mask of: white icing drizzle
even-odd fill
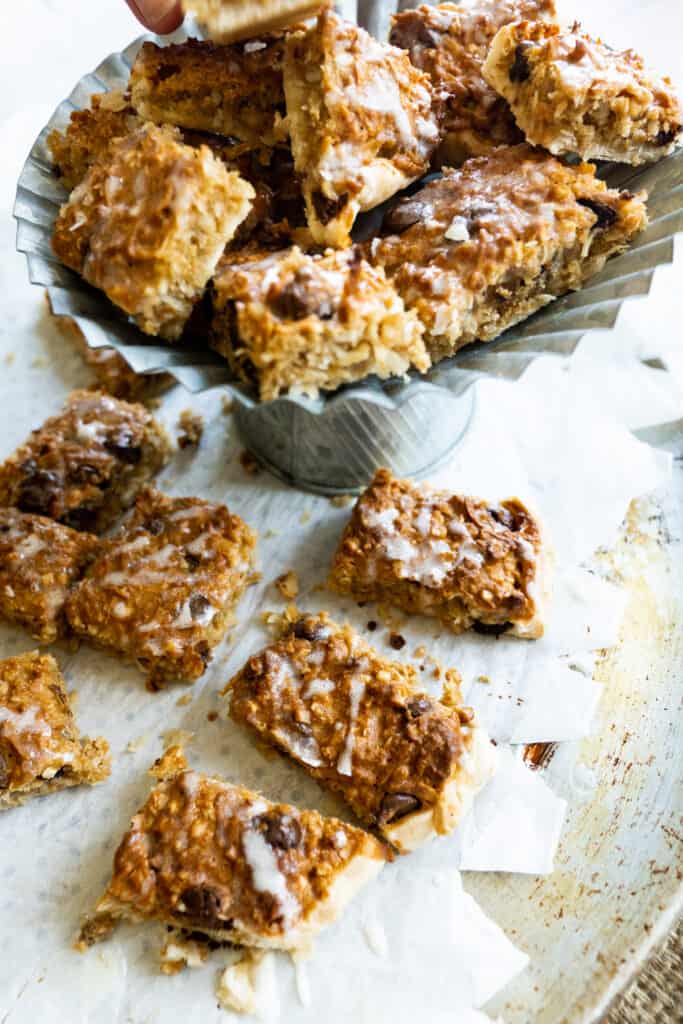
[[[12,709],[0,706],[0,724],[7,723],[15,733],[27,733],[36,734],[45,737],[51,736],[52,730],[48,723],[38,715],[36,707],[32,707],[22,712],[13,711]]]
[[[273,695],[279,698],[288,686],[301,687],[301,678],[297,666],[291,659],[271,651],[267,655],[267,666],[270,676],[270,688]]]
[[[181,607],[178,613],[170,624],[173,627],[181,629],[190,628],[194,626],[206,626],[210,624],[217,613],[217,609],[209,604],[198,613],[193,614],[191,607],[191,602],[192,598],[188,598]]]
[[[334,835],[334,842],[337,849],[342,849],[346,847],[347,843],[347,835],[342,829],[338,829]]]
[[[312,767],[317,767],[323,764],[319,747],[314,735],[310,734],[306,735],[294,729],[288,729],[283,726],[278,726],[273,732],[274,737],[287,747],[290,753],[301,762]]]
[[[355,733],[357,718],[361,702],[365,692],[365,682],[357,672],[350,679],[350,706],[347,732],[345,744],[337,762],[337,770],[341,775],[351,776],[353,771],[353,753],[355,745]]]
[[[47,545],[45,540],[34,534],[22,538],[14,547],[13,553],[23,559],[28,559],[33,557],[41,551],[45,549]]]
[[[85,444],[90,444],[95,443],[102,444],[106,439],[106,428],[103,423],[96,421],[86,423],[79,421],[76,427],[76,436],[78,440]]]
[[[316,696],[322,696],[330,694],[334,690],[336,685],[334,681],[325,677],[314,678],[309,681],[303,695],[304,699],[311,699]]]
[[[257,891],[269,893],[277,899],[281,910],[285,929],[289,927],[300,913],[300,906],[296,898],[287,886],[286,879],[279,866],[275,852],[260,832],[247,827],[242,836],[242,844],[245,856],[252,875],[252,884]]]

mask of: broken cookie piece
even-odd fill
[[[522,19],[555,19],[554,0],[477,0],[468,4],[443,3],[403,10],[393,17],[389,42],[408,51],[413,64],[429,75],[433,88],[444,96],[443,127],[444,137],[436,156],[437,163],[452,166],[460,163],[469,156],[485,154],[498,145],[519,143],[523,139],[507,103],[484,79],[482,71],[488,48],[500,26]]]
[[[107,152],[112,142],[125,136],[143,124],[131,105],[127,95],[119,91],[114,91],[92,95],[89,108],[72,111],[68,124],[63,131],[53,130],[47,140],[59,177],[70,192],[81,182],[92,165]]]
[[[383,221],[382,238],[374,239],[369,248],[371,262],[383,267],[407,307],[416,311],[426,329],[425,342],[433,361],[452,355],[471,341],[490,341],[558,296],[579,288],[603,267],[609,257],[625,249],[635,235],[647,225],[645,194],[608,189],[590,164],[567,166],[541,151],[524,145],[496,148],[490,156],[470,159],[459,170],[450,170],[389,210]]]
[[[673,151],[683,126],[683,110],[670,80],[647,71],[641,57],[632,50],[617,52],[602,42],[580,32],[577,24],[570,30],[538,22],[521,21],[502,28],[494,38],[483,69],[486,80],[509,104],[518,125],[530,143],[544,147],[554,154],[577,154],[583,159],[604,159],[636,164],[660,159]]]
[[[193,13],[201,27],[210,39],[221,44],[246,39],[257,47],[260,35],[282,29],[297,22],[306,20],[314,15],[323,4],[324,0],[259,0],[258,4],[250,0],[181,0],[182,11]]]
[[[349,244],[349,234],[358,212],[373,208],[424,173],[439,139],[439,119],[429,78],[413,66],[405,52],[373,39],[365,30],[343,21],[328,9],[320,13],[315,25],[304,31],[291,33],[287,39],[284,67],[284,83],[288,122],[296,170],[301,176],[309,227],[316,243],[340,247]]]
[[[390,282],[353,248],[317,256],[306,255],[296,248],[232,261],[227,254],[212,284],[214,315],[211,334],[213,347],[228,359],[236,375],[247,383],[257,382],[261,400],[270,400],[285,392],[317,395],[319,390],[331,389],[374,373],[382,378],[404,375],[412,365],[423,371],[430,365],[422,339],[422,330],[416,315],[406,310]]]
[[[22,511],[52,518],[73,528],[98,533],[109,527],[133,502],[138,491],[162,466],[168,457],[169,447],[167,436],[142,405],[128,403],[97,392],[84,390],[72,393],[61,412],[50,418],[30,435],[29,440],[0,466],[0,506],[14,506]]]
[[[196,932],[217,941],[252,947],[292,950],[305,946],[321,929],[338,917],[359,889],[380,871],[386,861],[385,847],[363,831],[313,811],[273,803],[247,789],[195,771],[182,770],[159,782],[134,818],[115,855],[112,878],[92,917],[83,926],[80,942],[81,948],[107,937],[119,921],[155,921]]]
[[[281,33],[229,46],[219,46],[211,42],[191,39],[186,42],[162,47],[150,42],[144,43],[137,56],[130,78],[131,103],[140,116],[160,124],[169,124],[237,139],[259,146],[273,146],[283,136],[284,98],[282,75],[284,39]]]
[[[72,587],[81,577],[95,556],[99,543],[97,538],[89,534],[76,531],[44,517],[25,513],[13,508],[0,508],[0,619],[28,628],[34,638],[44,643],[51,643],[64,637],[67,631],[65,608],[67,598]]]
[[[384,659],[347,626],[339,627],[323,613],[294,621],[282,638],[251,659],[225,688],[230,694],[230,717],[253,730],[261,741],[276,747],[295,760],[323,786],[343,796],[363,824],[376,828],[402,852],[409,852],[428,839],[451,832],[467,812],[475,794],[493,775],[496,754],[484,731],[476,723],[470,709],[451,709],[418,689],[418,674],[413,667]]]
[[[194,681],[203,674],[211,658],[212,651],[225,634],[238,601],[249,582],[256,537],[246,524],[224,506],[193,498],[170,498],[148,488],[138,497],[134,511],[115,537],[102,542],[98,556],[72,593],[67,606],[68,621],[75,634],[133,659],[147,675],[150,688],[157,689],[173,680]]]
[[[515,497],[494,505],[477,498],[457,495],[396,478],[381,468],[355,505],[334,560],[330,581],[332,588],[360,600],[380,600],[409,612],[436,617],[455,633],[468,629],[496,636],[506,633],[525,638],[542,636],[550,595],[551,553],[539,520]]]
[[[114,304],[131,316],[143,332],[177,341],[225,246],[248,213],[255,190],[235,172],[230,172],[206,145],[195,148],[182,144],[172,130],[147,124],[111,145],[93,165],[58,215],[52,240],[55,253],[65,265],[78,272],[89,283],[102,290]]]
[[[0,811],[16,806],[30,798],[81,784],[94,785],[110,775],[109,746],[103,738],[92,740],[80,736],[57,663],[51,656],[36,651],[0,661]]]

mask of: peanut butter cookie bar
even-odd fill
[[[65,607],[70,589],[81,576],[94,557],[99,543],[96,537],[69,528],[44,517],[25,513],[13,508],[0,508],[0,619],[28,628],[34,638],[44,643],[51,643],[67,634]]]
[[[244,39],[256,41],[261,34],[272,32],[314,16],[326,0],[260,0],[256,3],[251,0],[181,0],[182,11],[193,13],[206,34],[215,42],[226,43]]]
[[[376,206],[425,172],[439,137],[438,115],[434,107],[435,99],[428,76],[414,68],[405,52],[373,39],[368,33],[325,9],[310,29],[291,33],[287,38],[284,66],[284,83],[288,122],[296,170],[301,175],[309,226],[316,243],[341,247],[349,243],[349,233],[358,213]]]
[[[605,159],[634,164],[657,160],[671,152],[683,126],[683,109],[668,78],[659,77],[645,69],[642,58],[632,50],[618,52],[580,32],[577,24],[570,30],[538,22],[521,21],[501,28],[493,41],[483,69],[485,79],[509,104],[519,127],[530,143],[544,147],[554,154],[576,153],[584,159]]]
[[[363,831],[313,811],[273,803],[242,787],[182,767],[159,782],[133,820],[116,853],[112,878],[92,917],[83,926],[80,942],[81,948],[107,937],[119,921],[158,921],[205,935],[216,941],[251,947],[294,950],[306,945],[321,929],[338,917],[359,889],[382,869],[387,855],[382,845]],[[173,754],[178,762],[177,751],[172,748],[163,760]],[[166,773],[162,763],[157,773]]]
[[[33,432],[27,442],[0,466],[0,506],[14,506],[25,512],[46,516],[72,527],[97,533],[106,529],[132,504],[138,491],[163,465],[168,455],[169,447],[166,435],[142,405],[128,403],[100,393],[85,390],[72,393],[62,411]]]
[[[72,593],[67,606],[68,623],[76,634],[132,658],[148,676],[150,688],[156,689],[173,680],[194,681],[202,675],[210,659],[212,650],[225,635],[233,610],[249,581],[256,537],[249,527],[225,507],[195,498],[171,498],[147,488],[138,498],[132,514],[115,537],[102,542],[98,556]]]
[[[285,111],[282,71],[284,38],[279,34],[228,46],[219,46],[211,42],[191,40],[181,44],[160,47],[152,43],[144,43],[137,57],[130,78],[131,102],[138,114],[151,121],[227,136],[263,146],[271,146],[286,133],[281,124]]]
[[[83,784],[93,785],[107,778],[110,773],[109,747],[105,740],[80,737],[58,665],[51,656],[36,651],[0,661],[0,811],[19,805],[28,799],[65,788]]]
[[[254,191],[237,173],[229,172],[207,147],[192,148],[181,143],[170,129],[147,125],[117,141],[94,164],[58,214],[52,244],[57,256],[94,286],[100,288],[114,304],[132,317],[143,332],[173,340],[178,339],[224,248],[249,211]]]
[[[356,599],[384,601],[407,611],[436,617],[455,633],[468,629],[495,636],[508,632],[519,637],[536,638],[542,635],[550,591],[550,554],[538,519],[515,497],[493,506],[478,498],[454,495],[394,478],[388,470],[381,468],[355,505],[334,560],[330,582],[334,590],[353,595]]]
[[[48,137],[48,144],[54,160],[58,174],[67,189],[71,191],[81,182],[94,162],[107,152],[112,142],[123,137],[140,126],[142,122],[131,106],[127,95],[119,90],[91,96],[89,109],[72,111],[69,122],[64,131],[53,130]]]
[[[426,328],[425,342],[433,361],[448,356],[474,340],[489,341],[560,295],[582,286],[591,276],[600,271],[609,257],[623,250],[647,222],[645,195],[610,189],[595,176],[593,165],[566,166],[540,151],[523,145],[495,149],[490,156],[470,159],[458,170],[445,170],[444,175],[396,205],[385,217],[382,231],[387,237],[374,240],[370,250],[374,264],[383,266],[408,308],[415,310]]]
[[[289,754],[326,788],[341,794],[364,824],[375,827],[402,852],[408,852],[431,837],[452,831],[467,811],[475,794],[493,775],[496,753],[483,730],[476,723],[471,709],[453,709],[420,691],[416,669],[383,658],[348,627],[340,627],[323,614],[303,617],[279,640],[251,659],[229,684],[231,718],[255,731],[259,738]]]
[[[249,383],[256,380],[261,398],[267,400],[287,391],[316,395],[319,389],[331,389],[374,373],[383,378],[403,375],[412,365],[424,371],[430,366],[422,339],[422,328],[415,314],[407,310],[382,271],[375,270],[354,248],[318,256],[307,255],[296,248],[236,262],[225,259],[213,282],[213,304],[212,345],[228,359],[237,376]]]
[[[393,18],[389,42],[407,50],[414,65],[428,74],[435,89],[444,95],[443,141],[436,156],[437,163],[457,165],[469,156],[486,154],[496,146],[524,141],[508,105],[484,79],[482,69],[490,43],[501,26],[522,19],[555,19],[554,0],[480,0],[471,4],[446,3],[402,11]]]

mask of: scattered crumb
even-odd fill
[[[346,507],[354,502],[354,495],[348,494],[343,495],[336,495],[330,498],[330,503],[334,506],[340,508]]]
[[[311,518],[311,510],[304,510],[300,517],[300,524],[306,524]]]
[[[280,531],[272,529],[268,529],[264,535],[264,539],[269,539],[277,537],[280,535]]]
[[[289,625],[294,622],[300,617],[300,613],[295,604],[289,604],[283,613],[270,610],[267,610],[261,613],[261,621],[274,636],[280,636]]]
[[[234,399],[229,395],[224,395],[222,399],[221,407],[223,415],[228,415],[232,413],[234,406]]]
[[[195,736],[193,732],[181,729],[171,729],[161,734],[165,749],[169,749],[173,747],[178,747],[182,748],[190,744]]]
[[[177,438],[178,447],[182,449],[193,446],[198,446],[201,440],[204,428],[204,422],[202,416],[187,408],[181,412],[178,421],[179,432]]]
[[[4,361],[6,365],[12,365],[15,360],[15,352],[9,352],[5,357]]]
[[[299,581],[296,571],[290,570],[279,576],[274,582],[275,587],[283,597],[289,600],[296,598],[299,592]]]
[[[402,649],[406,645],[406,641],[404,637],[400,634],[395,632],[391,632],[389,636],[389,643],[392,648],[397,651]]]
[[[459,672],[452,668],[445,671],[445,676],[440,700],[446,706],[452,708],[459,708],[462,703],[462,698],[461,687],[462,679]]]
[[[239,462],[245,472],[250,475],[255,475],[259,473],[261,468],[255,456],[248,449],[244,449],[239,456]]]
[[[125,748],[126,752],[131,753],[135,753],[145,745],[149,738],[149,734],[142,734],[142,735],[128,743]]]
[[[156,760],[150,770],[150,774],[159,780],[163,780],[179,773],[187,768],[188,764],[181,746],[170,746],[161,757]]]
[[[48,363],[47,359],[43,356],[36,356],[31,362],[31,368],[42,368],[47,367]]]
[[[174,930],[168,937],[160,951],[160,958],[161,962],[160,969],[163,974],[173,975],[181,971],[186,967],[199,967],[206,959],[210,951],[209,941],[204,941],[187,938]]]
[[[366,627],[369,631],[373,632],[377,629],[378,623],[374,620],[369,620],[366,625]]]
[[[258,1007],[256,970],[262,958],[267,954],[262,950],[247,950],[239,961],[228,966],[219,976],[216,989],[216,994],[220,1006],[224,1009],[247,1014],[253,1014]]]
[[[490,678],[486,675],[479,675],[478,678],[478,682],[485,684],[489,684],[490,682]]]
[[[190,704],[192,700],[192,695],[189,693],[187,693],[178,698],[176,702],[176,706],[185,706]]]
[[[420,659],[424,658],[426,654],[426,649],[424,645],[420,645],[413,651],[413,656]]]
[[[210,722],[215,722],[218,718],[218,712],[214,710],[207,712],[207,720]]]

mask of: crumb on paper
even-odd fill
[[[444,677],[444,681],[442,685],[441,703],[450,708],[459,708],[462,704],[462,696],[461,687],[462,679],[459,672],[453,668],[445,670]]]
[[[186,967],[194,968],[200,967],[207,958],[210,951],[209,942],[187,938],[174,930],[165,941],[160,951],[160,971],[167,975],[173,975],[181,971]]]
[[[162,733],[162,737],[164,745],[164,749],[175,747],[183,748],[191,743],[194,737],[194,732],[181,729],[173,728]]]
[[[369,620],[366,625],[367,631],[373,632],[377,629],[378,625],[377,620]]]
[[[260,472],[261,468],[256,458],[252,452],[245,448],[239,455],[239,462],[243,470],[249,475],[256,475]]]
[[[413,653],[413,656],[420,659],[424,658],[426,654],[426,649],[424,645],[420,645],[416,647]]]
[[[477,681],[483,684],[490,684],[491,681],[489,676],[485,675],[480,675],[477,677]]]
[[[399,633],[395,632],[391,632],[389,636],[389,644],[394,650],[398,651],[404,648],[406,644],[406,639]]]
[[[306,508],[301,514],[299,522],[303,525],[310,521],[312,514],[310,510]]]
[[[260,962],[267,953],[263,951],[247,950],[239,961],[228,966],[219,975],[216,988],[216,994],[219,1004],[223,1009],[230,1010],[238,1013],[249,1014],[255,1013],[258,1007],[256,970]]]
[[[354,495],[350,494],[345,494],[341,495],[335,495],[330,498],[330,502],[334,507],[343,508],[353,503],[355,499]]]
[[[228,415],[232,413],[234,408],[234,401],[233,397],[228,395],[224,395],[222,399],[221,406],[221,410],[224,415]]]
[[[4,359],[5,365],[11,365],[14,363],[16,355],[14,351],[10,351],[12,352],[7,353]]]
[[[291,602],[283,612],[267,610],[261,613],[261,621],[274,636],[280,636],[289,626],[300,618],[301,614],[298,608]]]
[[[218,718],[218,712],[214,710],[207,712],[207,720],[210,722],[215,722]]]
[[[165,750],[164,754],[156,760],[150,770],[149,774],[161,781],[187,769],[188,764],[181,746],[172,746]]]
[[[191,694],[187,693],[178,698],[175,705],[180,707],[189,705],[193,699]]]
[[[263,536],[265,540],[266,539],[276,538],[276,537],[280,536],[280,531],[273,529],[268,529]]]
[[[188,447],[198,446],[202,438],[204,427],[203,417],[188,408],[181,412],[178,421],[179,432],[177,436],[177,444],[180,449],[184,449]]]
[[[149,734],[143,734],[127,743],[125,750],[128,753],[135,753],[145,745],[149,738]]]
[[[274,582],[275,587],[284,598],[290,600],[296,598],[299,592],[299,581],[297,573],[293,570],[290,570],[285,573],[281,574]]]

